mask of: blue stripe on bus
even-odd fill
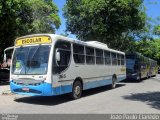
[[[90,81],[86,83],[84,83],[84,88],[82,89],[86,90],[91,88],[95,88],[101,86],[108,85],[112,83],[111,79],[106,79],[108,80],[100,80],[94,81]]]
[[[109,79],[101,80],[86,82],[88,83],[84,83],[84,88],[82,89],[86,90],[91,88],[95,88],[98,87],[112,84],[112,79],[111,78]],[[118,77],[117,82],[119,82],[125,79],[127,77],[123,76],[125,77]]]
[[[36,96],[52,96],[68,93],[72,92],[72,85],[67,85],[54,88],[53,89],[52,84],[46,83],[44,82],[43,84],[35,86],[33,85],[28,85],[24,86],[15,84],[12,80],[10,83],[10,85],[12,93],[15,93],[23,95]],[[106,79],[108,80],[101,80],[95,81],[84,83],[83,88],[84,90],[92,88],[100,87],[101,86],[108,85],[112,83],[111,79]],[[124,77],[118,77],[118,82],[126,78]],[[29,88],[29,91],[28,92],[23,90],[23,88]]]

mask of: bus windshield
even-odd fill
[[[40,45],[38,46],[29,46],[25,47],[15,48],[15,51],[13,56],[12,69],[12,74],[19,74],[17,75],[21,74],[26,75],[32,74],[30,75],[40,75],[45,74],[47,73],[48,63],[49,56],[50,50],[50,45]]]
[[[126,59],[126,65],[128,74],[129,73],[131,73],[135,71],[135,59]]]

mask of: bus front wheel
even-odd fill
[[[72,91],[71,95],[72,99],[79,99],[81,97],[82,93],[82,83],[79,81],[75,81],[73,85]]]

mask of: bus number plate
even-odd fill
[[[22,88],[22,90],[28,92],[29,90],[29,88],[24,87],[26,88]]]

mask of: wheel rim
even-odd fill
[[[74,90],[75,95],[79,96],[78,95],[81,93],[81,89],[80,86],[76,86]]]

